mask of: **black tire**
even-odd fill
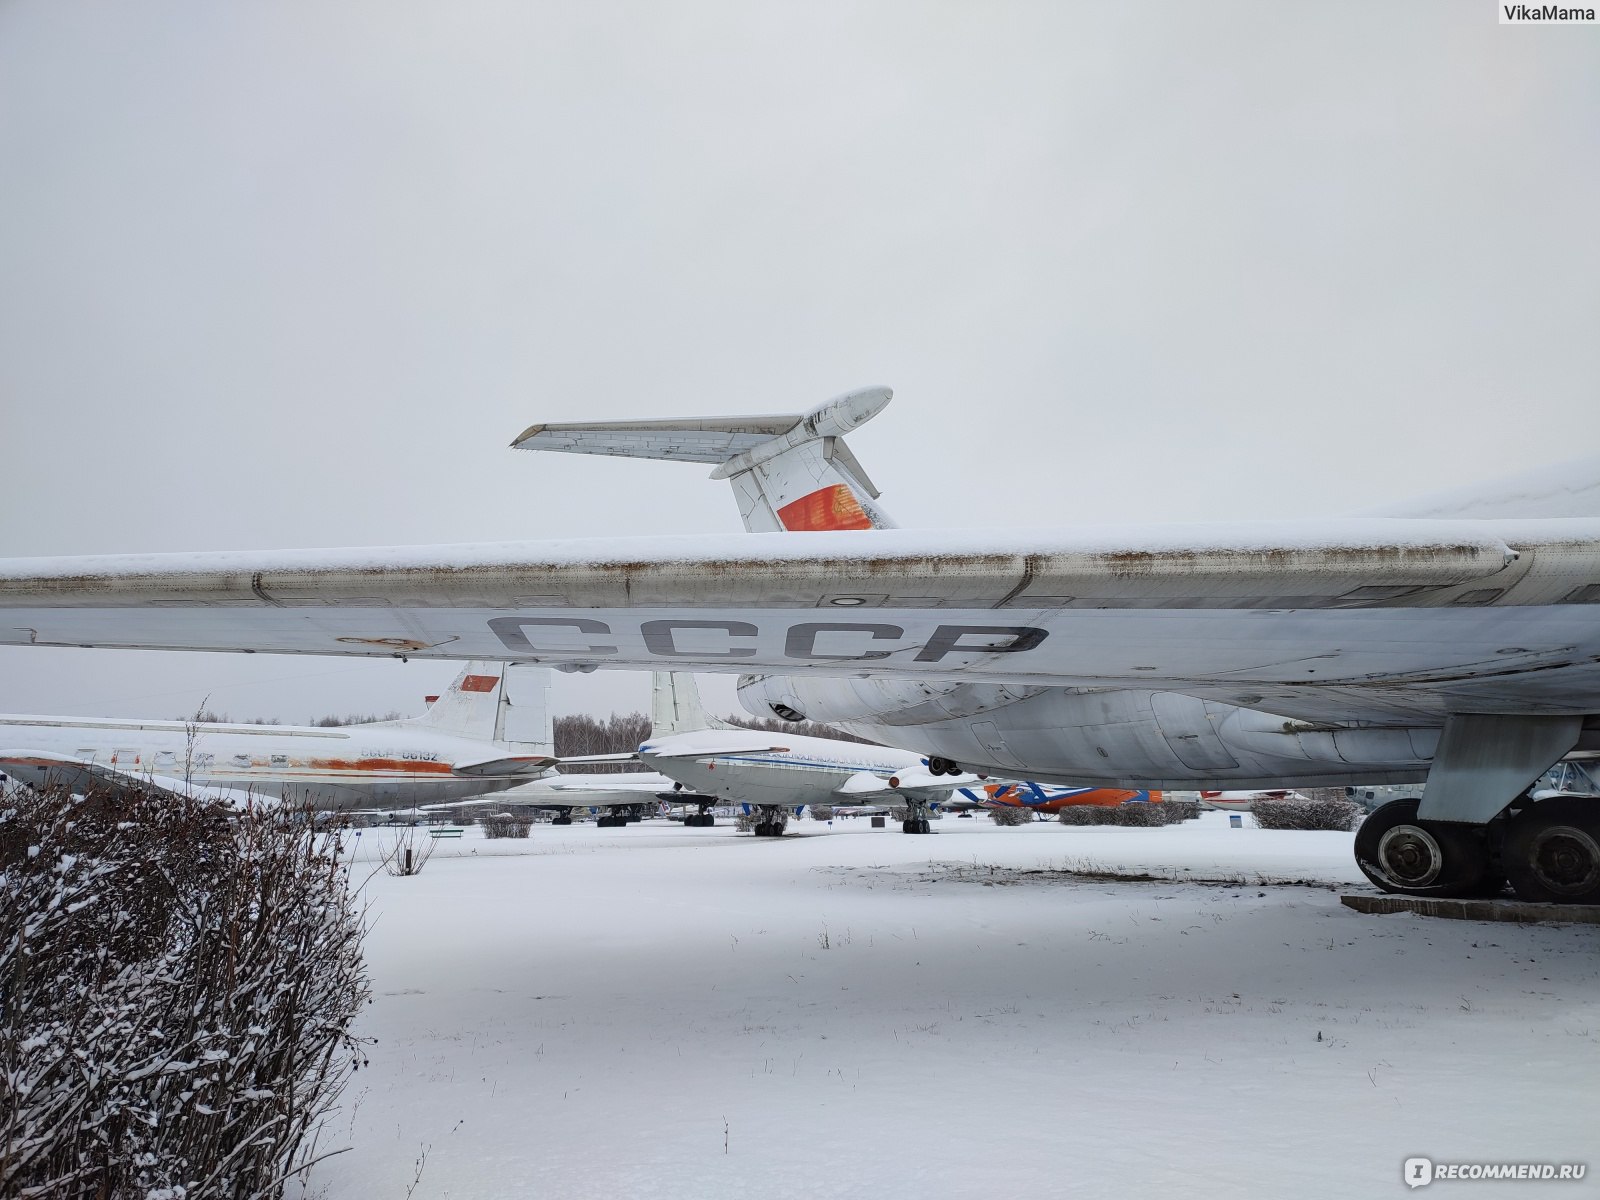
[[[574,822],[570,816],[559,816],[552,819],[551,824],[556,825],[569,826]]]
[[[1600,799],[1591,800],[1574,797],[1556,797],[1536,803],[1516,816],[1508,825],[1502,847],[1502,865],[1516,895],[1524,901],[1583,904],[1600,903]]]
[[[1488,850],[1480,830],[1473,827],[1417,819],[1418,799],[1410,798],[1388,802],[1369,815],[1357,831],[1354,848],[1358,867],[1373,884],[1386,892],[1417,896],[1472,896],[1490,877]]]

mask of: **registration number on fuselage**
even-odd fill
[[[783,626],[783,657],[797,662],[877,660],[915,649],[915,663],[938,663],[953,655],[1016,653],[1032,650],[1044,641],[1049,631],[1036,627],[1009,625],[938,624],[925,638],[909,637],[902,626],[887,623],[806,621]],[[734,659],[755,657],[759,650],[749,643],[772,636],[753,622],[740,620],[660,619],[640,622],[637,635],[649,655],[664,659]],[[487,625],[507,651],[520,655],[569,655],[577,657],[603,657],[622,653],[609,623],[589,618],[508,616],[490,619]]]

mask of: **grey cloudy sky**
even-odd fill
[[[1593,449],[1600,410],[1600,29],[1497,25],[1493,3],[934,3],[76,4],[15,0],[0,6],[0,407],[5,419],[0,556],[405,543],[734,529],[731,495],[696,467],[512,453],[508,441],[534,420],[797,410],[859,385],[892,385],[895,404],[850,440],[903,525],[968,526],[1310,515],[1344,511]],[[236,717],[418,707],[453,671],[449,665],[15,649],[0,651],[0,710],[175,716],[208,695]],[[607,675],[557,681],[564,709],[641,705],[644,682]]]

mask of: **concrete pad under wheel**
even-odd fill
[[[1340,897],[1345,906],[1362,913],[1380,915],[1407,912],[1450,919],[1528,923],[1585,923],[1600,924],[1600,905],[1569,905],[1529,902],[1506,898],[1456,898],[1347,894]]]

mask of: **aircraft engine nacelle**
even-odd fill
[[[741,705],[754,716],[767,718],[775,715],[785,720],[813,720],[831,724],[863,723],[886,726],[917,726],[970,717],[1018,703],[1047,690],[1041,687],[889,678],[805,677],[749,674],[739,679],[738,694]]]

